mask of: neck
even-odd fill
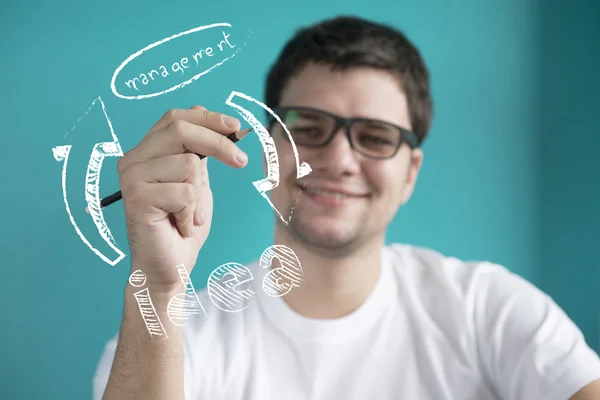
[[[283,299],[294,311],[308,318],[323,319],[340,318],[356,310],[369,296],[377,283],[380,273],[381,251],[385,238],[377,238],[342,256],[329,254],[324,251],[293,240],[284,228],[277,228],[275,234],[275,244],[282,244],[292,249],[299,259],[303,272],[303,279],[300,285],[289,292]]]

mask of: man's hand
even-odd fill
[[[247,156],[226,136],[240,129],[240,121],[234,118],[227,125],[228,116],[197,106],[188,109],[171,109],[161,118],[136,147],[126,153],[117,163],[123,197],[128,235],[131,250],[132,270],[141,269],[147,277],[147,285],[167,288],[181,285],[176,266],[183,263],[190,274],[199,252],[209,233],[213,209],[212,193],[210,189],[206,158],[202,160],[195,153],[213,157],[229,166],[240,168],[246,166]]]

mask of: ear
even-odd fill
[[[411,151],[411,155],[407,172],[406,179],[404,183],[404,187],[402,195],[402,204],[404,204],[409,200],[413,193],[417,180],[419,172],[423,162],[424,155],[422,149],[416,148]]]

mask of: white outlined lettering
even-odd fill
[[[206,319],[206,312],[198,297],[184,264],[179,264],[177,268],[181,282],[185,288],[185,293],[178,294],[172,297],[168,305],[168,316],[172,323],[177,326],[183,326],[195,315],[203,315]]]
[[[222,30],[223,39],[217,45],[221,53],[228,56],[221,58],[214,58],[221,60],[216,63],[197,73],[185,81],[177,84],[167,89],[147,94],[142,94],[133,96],[120,94],[117,89],[116,84],[117,78],[122,70],[133,60],[137,58],[147,51],[177,38],[197,32],[217,28],[231,28],[231,24],[227,23],[216,23],[191,29],[160,40],[145,47],[131,55],[114,71],[110,86],[113,93],[117,97],[130,100],[154,97],[177,90],[190,84],[202,76],[207,74],[227,61],[235,56],[247,43],[249,35],[244,43],[240,46],[233,44],[229,41],[229,34]],[[137,76],[123,81],[126,87],[137,91],[155,80],[151,75],[152,81],[148,80],[145,72]],[[179,60],[171,63],[171,72],[177,73],[178,76],[185,76],[185,68],[192,68],[188,65],[183,65],[189,62],[188,57],[184,57]],[[199,50],[197,49],[190,50],[190,55],[196,62],[195,68],[199,65],[203,53],[210,57],[214,56],[212,47],[207,47]],[[161,76],[164,78],[170,76],[166,66],[162,65],[158,68],[161,72]],[[149,75],[157,69],[150,69],[148,72]],[[224,51],[234,49],[233,53],[226,52]]]
[[[273,245],[264,250],[260,260],[260,268],[270,268],[274,259],[279,260],[280,267],[271,269],[265,276],[263,280],[263,289],[268,296],[275,297],[280,297],[289,293],[294,287],[298,287],[302,281],[303,273],[300,262],[296,255],[289,247],[282,245]]]
[[[253,280],[252,272],[245,266],[238,263],[226,263],[215,269],[208,278],[207,289],[210,298],[214,305],[223,311],[230,312],[236,312],[244,309],[251,303],[247,300],[253,298],[254,292],[249,285],[245,288],[239,288],[243,285],[248,283]]]
[[[217,267],[210,275],[207,282],[207,291],[212,303],[220,310],[231,313],[239,312],[245,309],[251,304],[250,300],[255,293],[248,284],[254,279],[249,268],[239,263],[231,262]],[[272,297],[281,297],[289,293],[294,287],[298,287],[302,281],[302,270],[299,260],[291,248],[283,245],[272,245],[266,249],[260,257],[259,268],[271,268],[263,278],[262,287],[266,294]],[[186,291],[173,296],[167,306],[167,313],[171,322],[177,326],[184,326],[196,315],[202,315],[206,318],[206,312],[199,299],[184,264],[180,264],[176,267]],[[150,336],[167,337],[166,332],[152,302],[150,291],[146,288],[134,293],[134,295]],[[140,270],[136,270],[129,276],[129,284],[137,288],[144,286],[146,282],[146,275]],[[272,262],[275,258],[279,261],[280,267],[272,268]]]

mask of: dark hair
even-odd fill
[[[265,102],[270,109],[279,106],[282,91],[291,77],[309,63],[329,64],[333,70],[344,70],[353,67],[368,67],[391,72],[396,76],[407,97],[412,129],[421,144],[429,132],[432,116],[432,102],[430,94],[428,70],[418,50],[411,43],[402,32],[390,26],[377,23],[353,16],[339,16],[297,30],[295,34],[285,45],[268,74],[265,89]]]

